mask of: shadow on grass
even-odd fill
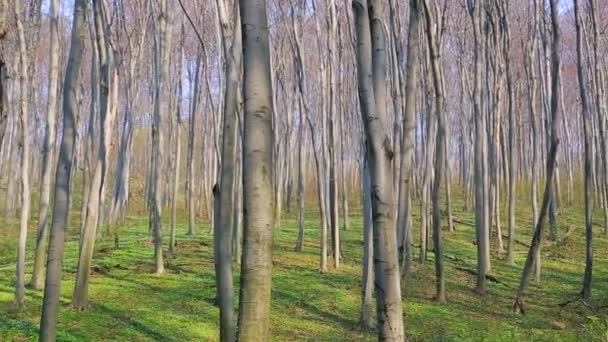
[[[156,341],[176,341],[183,339],[177,336],[173,337],[168,336],[145,325],[138,321],[134,318],[126,313],[112,309],[104,305],[98,304],[94,306],[96,310],[110,316],[118,321],[131,328]]]
[[[330,312],[327,312],[322,310],[316,306],[307,302],[303,301],[298,297],[287,292],[274,289],[272,293],[273,303],[277,303],[282,302],[288,305],[294,305],[307,311],[310,313],[319,317],[324,321],[329,321],[333,322],[338,325],[345,327],[356,327],[356,322],[354,321]]]

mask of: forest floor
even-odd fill
[[[608,298],[608,239],[603,237],[603,228],[596,224],[594,233],[595,255],[593,281],[593,300],[587,303],[578,301],[584,270],[584,224],[582,208],[564,208],[558,216],[559,237],[574,229],[564,241],[543,248],[542,283],[528,285],[525,316],[512,313],[511,308],[520,278],[527,247],[518,242],[516,266],[508,266],[497,252],[494,237],[491,277],[487,282],[488,294],[482,298],[475,294],[476,247],[472,213],[462,211],[462,203],[454,203],[454,215],[459,222],[453,234],[444,229],[447,305],[439,305],[434,302],[434,272],[432,251],[426,263],[419,265],[416,250],[413,276],[403,284],[403,303],[407,338],[412,341],[606,341],[608,337],[606,321]],[[185,219],[178,227],[177,258],[169,261],[166,274],[157,277],[152,274],[152,247],[149,241],[147,220],[140,216],[128,217],[121,229],[121,249],[113,249],[110,237],[97,243],[90,286],[90,307],[84,311],[76,311],[69,308],[75,277],[78,243],[76,234],[72,234],[67,243],[64,267],[58,337],[60,341],[212,341],[218,339],[218,310],[213,304],[215,294],[212,241],[208,226],[200,227],[198,237],[187,237]],[[361,301],[361,283],[362,227],[360,215],[352,215],[350,229],[342,231],[343,260],[338,271],[332,268],[325,274],[318,273],[319,245],[319,223],[315,209],[307,214],[304,252],[293,251],[297,234],[297,220],[293,210],[282,221],[275,234],[272,300],[272,337],[278,341],[312,340],[317,341],[372,341],[376,339],[375,332],[358,330]],[[0,244],[0,341],[28,341],[37,339],[43,291],[26,290],[27,308],[21,312],[15,312],[12,305],[15,280],[15,241],[5,228]],[[532,227],[528,206],[519,205],[517,213],[517,240],[529,244]],[[27,260],[32,260],[36,221],[32,219]],[[235,289],[239,288],[239,268],[235,267]],[[28,264],[26,279],[30,278],[31,264]],[[598,212],[594,219],[600,223],[602,217]],[[419,217],[415,211],[415,232]],[[413,240],[418,244],[416,232]]]

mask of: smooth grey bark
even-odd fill
[[[432,225],[433,229],[433,245],[435,257],[436,289],[436,301],[442,304],[447,302],[445,292],[445,279],[443,261],[443,247],[441,223],[441,187],[444,175],[446,143],[445,105],[441,51],[443,23],[442,14],[437,7],[437,13],[433,14],[430,9],[430,5],[427,0],[423,1],[425,15],[427,43],[430,55],[430,63],[433,86],[435,95],[434,100],[434,114],[437,120],[436,143],[435,142],[434,176],[432,193],[433,219]],[[444,8],[441,10],[445,11],[447,2],[444,2]]]
[[[224,100],[220,174],[219,195],[219,215],[215,221],[216,229],[214,229],[214,245],[215,267],[218,296],[220,311],[220,335],[222,341],[233,341],[235,337],[235,322],[233,304],[232,245],[234,222],[234,186],[237,130],[238,102],[237,94],[241,68],[242,49],[239,19],[233,25],[229,21],[225,2],[217,0],[218,17],[221,24],[221,44],[226,61],[223,96]]]
[[[300,252],[303,250],[304,237],[305,221],[304,213],[305,205],[305,185],[304,181],[305,175],[305,169],[304,150],[306,142],[305,137],[305,120],[304,116],[306,115],[302,103],[304,101],[301,93],[298,93],[299,103],[299,116],[298,139],[299,140],[298,147],[298,221],[298,234],[295,251]]]
[[[501,12],[501,26],[504,31],[503,48],[504,59],[506,67],[507,95],[507,113],[509,125],[508,126],[508,156],[507,160],[508,166],[508,241],[506,261],[509,265],[514,265],[515,247],[515,203],[516,189],[515,185],[516,179],[515,174],[516,170],[515,165],[515,151],[516,145],[515,138],[516,122],[514,110],[514,100],[513,77],[511,67],[511,55],[510,51],[511,47],[511,36],[509,16],[509,2],[502,2],[499,8]]]
[[[417,74],[418,60],[420,19],[421,9],[419,0],[409,0],[410,10],[408,27],[406,72],[405,79],[405,106],[403,114],[403,146],[401,150],[400,184],[399,191],[397,225],[399,232],[403,226],[404,242],[403,249],[404,255],[402,267],[402,274],[405,276],[409,273],[412,255],[411,236],[412,227],[411,222],[412,212],[410,191],[411,187],[411,177],[413,169],[413,164],[415,119],[417,82]],[[407,241],[410,236],[409,244]]]
[[[337,172],[336,168],[337,164],[336,147],[335,120],[337,114],[337,105],[338,97],[336,93],[339,86],[336,73],[337,68],[334,64],[339,63],[336,40],[338,39],[338,35],[337,31],[338,27],[335,0],[329,0],[327,5],[329,13],[329,31],[328,35],[329,49],[328,63],[329,71],[329,102],[328,131],[328,160],[329,183],[329,207],[333,258],[335,270],[339,268],[341,255],[340,246],[339,212],[338,203],[338,187]]]
[[[50,40],[50,67],[48,90],[47,115],[43,152],[42,171],[40,190],[38,221],[34,266],[30,285],[33,289],[40,290],[44,284],[44,266],[48,242],[48,226],[47,224],[51,187],[52,165],[54,165],[54,161],[56,134],[56,119],[59,66],[58,18],[59,0],[52,0],[50,4],[49,20]]]
[[[354,12],[354,21],[356,36],[356,52],[359,100],[367,141],[367,155],[369,162],[372,187],[372,210],[373,214],[375,282],[377,309],[378,339],[389,341],[404,341],[403,311],[401,300],[400,275],[398,263],[397,241],[394,218],[394,200],[391,162],[393,154],[385,123],[387,119],[386,72],[387,49],[386,34],[381,17],[382,9],[380,3],[373,1],[369,3],[365,0],[354,0],[352,4]]]
[[[369,167],[367,159],[364,154],[362,158],[363,167],[361,172],[362,186],[363,220],[364,232],[362,270],[363,270],[362,293],[362,305],[360,323],[363,328],[368,329],[373,329],[375,325],[372,314],[373,306],[374,263],[373,262],[374,258],[373,231],[372,204],[371,184],[369,172]],[[365,155],[365,144],[363,144],[363,152]]]
[[[174,147],[173,156],[174,160],[173,167],[171,206],[171,223],[169,245],[167,254],[168,258],[175,258],[177,219],[177,200],[179,189],[179,181],[181,158],[181,130],[182,122],[181,113],[182,95],[183,91],[182,80],[182,75],[184,58],[184,42],[185,38],[183,25],[182,24],[180,46],[176,71],[178,75],[177,87],[176,88],[177,96],[176,94],[177,101],[175,111],[176,110],[173,131],[173,141]]]
[[[548,128],[546,140],[550,143],[557,138],[554,137],[558,134],[557,128],[560,121],[558,120],[559,108],[560,87],[561,49],[561,32],[559,22],[558,8],[560,0],[550,0],[551,16],[551,27],[552,39],[551,43],[550,74],[551,83],[550,116],[547,120]],[[550,205],[549,209],[550,229],[549,239],[556,242],[557,236],[557,230],[556,213],[558,205],[559,191],[558,192],[559,178],[559,170],[556,166],[556,171],[555,182],[552,186],[550,191]]]
[[[473,25],[474,41],[474,79],[473,102],[473,110],[475,131],[474,154],[475,212],[476,233],[477,247],[477,282],[475,291],[480,295],[484,295],[486,291],[485,285],[487,257],[489,246],[486,242],[487,238],[486,216],[483,174],[483,162],[482,158],[484,153],[483,143],[482,106],[481,102],[482,84],[483,39],[482,32],[483,24],[482,7],[485,1],[481,0],[476,0],[468,2],[468,9]]]
[[[161,0],[159,6],[158,21],[155,25],[154,54],[154,97],[152,126],[151,175],[151,185],[152,189],[150,210],[151,222],[154,244],[154,252],[155,274],[159,275],[165,272],[162,245],[162,191],[163,187],[162,166],[164,163],[163,154],[164,132],[164,120],[161,110],[162,97],[165,93],[164,89],[166,88],[168,61],[169,57],[170,35],[169,14],[166,0]]]
[[[265,0],[254,1],[240,0],[240,14],[242,34],[244,75],[243,80],[244,121],[243,158],[244,236],[241,269],[241,282],[237,341],[267,341],[270,337],[270,313],[272,270],[272,248],[276,199],[273,195],[272,161],[272,117],[273,109],[268,24]]]
[[[298,235],[295,248],[295,251],[299,252],[303,250],[305,223],[304,219],[305,199],[305,168],[306,120],[308,120],[308,109],[304,98],[305,84],[305,68],[302,53],[302,33],[303,19],[297,23],[295,16],[292,16],[291,24],[292,28],[291,32],[292,42],[291,46],[294,54],[294,70],[297,87],[296,99],[298,106],[299,119],[298,136],[298,231]],[[306,4],[302,0],[298,9],[300,13],[304,13]],[[295,6],[291,2],[291,10],[295,12]],[[314,133],[311,125],[311,132],[314,137]],[[316,145],[312,147],[316,150]],[[300,18],[304,18],[301,14]]]
[[[197,119],[197,111],[199,93],[200,93],[199,84],[202,60],[203,56],[202,51],[198,51],[195,64],[196,63],[193,82],[194,84],[190,98],[191,105],[190,105],[189,128],[188,136],[187,159],[187,181],[186,185],[187,189],[188,225],[188,235],[196,235],[197,232],[196,221],[194,193],[195,189],[194,180],[194,149],[196,136],[195,131]]]
[[[232,256],[233,261],[236,265],[240,265],[242,256],[243,225],[243,210],[242,203],[243,199],[242,178],[242,162],[241,158],[237,158],[240,152],[242,155],[242,147],[240,143],[242,140],[242,135],[241,133],[240,138],[237,142],[237,156],[235,169],[234,186],[234,194],[235,202],[233,214]],[[239,128],[243,124],[241,119],[237,123]]]
[[[586,82],[585,72],[583,68],[584,63],[582,55],[583,46],[582,45],[582,26],[581,15],[578,0],[574,0],[576,36],[577,72],[579,87],[579,95],[581,100],[584,144],[584,192],[585,214],[585,223],[586,243],[585,247],[586,257],[585,269],[581,294],[582,300],[589,300],[591,296],[591,288],[593,264],[593,255],[592,240],[593,236],[592,219],[592,209],[591,178],[591,155],[590,151],[591,139],[589,129],[591,118],[587,93],[585,88]]]
[[[56,171],[53,208],[53,215],[50,234],[42,311],[39,336],[41,342],[52,342],[56,340],[58,314],[65,242],[65,230],[68,225],[69,214],[68,209],[70,182],[76,128],[75,119],[78,105],[77,96],[86,30],[86,0],[75,0],[73,13],[71,42],[63,88],[64,92],[63,101],[63,126],[59,157]]]
[[[25,306],[25,258],[28,223],[30,212],[30,201],[31,193],[29,180],[30,164],[30,155],[28,99],[28,57],[25,32],[23,23],[24,15],[19,1],[15,1],[15,8],[19,50],[19,69],[18,73],[19,77],[19,129],[20,133],[19,138],[19,143],[21,146],[21,171],[20,175],[21,189],[21,200],[18,247],[17,252],[17,265],[16,270],[17,276],[17,280],[15,292],[15,305],[19,311]]]
[[[348,195],[346,168],[346,155],[345,151],[346,147],[345,144],[346,136],[345,125],[346,117],[345,119],[347,113],[345,111],[341,111],[339,124],[340,134],[340,179],[342,192],[341,195],[342,202],[342,206],[343,228],[347,231],[350,227]],[[342,71],[341,74],[342,77]]]

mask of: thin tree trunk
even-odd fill
[[[169,258],[175,258],[177,219],[177,200],[179,189],[179,180],[181,157],[181,128],[182,124],[181,113],[182,95],[183,91],[182,86],[182,76],[184,56],[184,29],[182,24],[182,38],[180,44],[177,69],[178,79],[177,91],[176,115],[174,123],[174,135],[173,144],[175,145],[173,153],[174,161],[173,170],[171,208],[171,224],[169,246],[167,254]]]
[[[525,288],[530,274],[534,259],[541,242],[541,238],[548,210],[550,199],[550,187],[552,186],[554,174],[557,151],[559,141],[554,140],[551,147],[547,162],[547,179],[540,212],[538,220],[535,224],[535,228],[532,240],[524,266],[519,288],[513,306],[513,312],[525,313],[523,298],[525,292]]]
[[[474,29],[475,44],[474,51],[474,82],[473,105],[475,132],[474,153],[475,157],[474,168],[475,194],[475,211],[477,250],[477,257],[478,261],[477,270],[477,279],[476,292],[481,295],[484,295],[486,291],[485,285],[488,244],[486,244],[487,235],[485,203],[483,173],[483,138],[484,132],[482,122],[482,103],[481,105],[482,82],[483,38],[482,34],[483,22],[482,0],[477,0],[473,3],[468,7]]]
[[[187,181],[186,185],[187,189],[188,225],[188,234],[195,236],[197,231],[196,222],[194,192],[195,188],[194,181],[194,151],[196,136],[195,132],[196,126],[197,111],[199,92],[199,84],[202,60],[203,56],[201,51],[198,51],[195,64],[196,63],[192,90],[190,98],[191,105],[190,106],[189,129],[188,136],[187,159]]]
[[[368,329],[374,328],[373,311],[373,301],[374,267],[373,262],[374,258],[372,204],[371,184],[367,159],[364,155],[363,157],[363,165],[361,177],[362,179],[362,194],[364,235],[362,268],[363,270],[362,293],[362,305],[360,323],[363,328]]]
[[[16,21],[19,47],[19,124],[20,131],[19,142],[22,148],[21,163],[21,174],[20,178],[22,190],[21,201],[20,224],[17,257],[17,281],[15,293],[15,305],[20,311],[25,305],[25,260],[27,232],[30,209],[30,194],[29,173],[30,157],[29,153],[30,147],[29,135],[28,104],[28,56],[27,52],[26,39],[23,22],[24,15],[19,0],[15,4]]]
[[[241,67],[242,49],[240,29],[240,23],[237,19],[233,25],[228,21],[227,4],[219,0],[217,4],[219,19],[221,23],[221,33],[223,52],[226,59],[226,66],[224,78],[224,95],[223,118],[219,195],[219,204],[220,212],[218,218],[215,222],[214,237],[214,245],[215,265],[220,313],[220,333],[222,341],[232,341],[235,337],[235,324],[233,302],[232,255],[232,250],[234,207],[234,188],[238,107],[237,90]]]
[[[593,236],[592,221],[592,208],[591,177],[591,155],[590,151],[591,139],[589,128],[591,118],[586,89],[586,82],[582,52],[582,27],[581,17],[578,0],[574,0],[576,36],[577,72],[579,87],[579,94],[581,99],[584,146],[584,188],[586,245],[585,249],[586,255],[586,263],[581,294],[581,298],[585,301],[591,299],[591,288],[593,264],[593,255],[592,240]]]
[[[50,6],[50,69],[48,91],[47,114],[42,166],[43,170],[42,174],[39,204],[38,224],[34,265],[30,286],[34,289],[38,290],[42,289],[44,282],[44,266],[48,242],[48,230],[47,225],[51,186],[52,167],[54,161],[56,134],[55,124],[56,119],[59,66],[58,18],[59,0],[52,0]]]
[[[86,0],[75,0],[74,6],[71,43],[64,83],[63,109],[64,111],[62,137],[55,180],[55,186],[53,206],[53,216],[51,225],[42,311],[39,337],[41,342],[51,342],[56,340],[58,314],[65,242],[65,230],[68,225],[68,204],[72,162],[76,127],[75,120],[78,105],[76,95],[79,83],[86,28]]]
[[[435,95],[434,100],[434,108],[437,121],[437,127],[435,147],[435,157],[434,164],[435,174],[432,192],[433,219],[432,223],[433,227],[433,243],[435,258],[436,286],[436,301],[441,304],[446,303],[445,286],[445,279],[443,263],[443,247],[441,223],[441,187],[444,175],[446,138],[446,127],[444,113],[444,101],[443,74],[441,68],[442,62],[441,58],[442,26],[442,14],[437,7],[437,13],[432,14],[428,0],[424,0],[423,4],[425,13],[426,23],[426,33],[430,57],[432,81]]]
[[[412,180],[414,145],[415,116],[416,104],[418,54],[420,18],[420,4],[419,0],[409,0],[410,8],[408,30],[406,71],[405,80],[405,106],[403,116],[403,145],[401,149],[400,185],[399,188],[398,209],[397,226],[398,232],[403,227],[404,240],[403,251],[405,255],[403,259],[402,270],[402,275],[406,276],[410,270],[412,250],[411,239],[408,244],[408,234],[411,238],[411,233],[412,225],[410,224],[412,213],[410,194]]]

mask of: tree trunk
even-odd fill
[[[374,258],[372,205],[371,188],[368,162],[366,157],[363,155],[363,166],[361,175],[362,181],[362,194],[364,235],[362,268],[363,270],[362,295],[362,305],[360,323],[364,329],[374,329],[374,323],[372,314],[373,306],[373,302],[374,266],[373,262]]]
[[[181,157],[181,128],[182,124],[181,113],[182,95],[183,91],[182,84],[182,77],[184,57],[184,29],[182,25],[182,35],[179,52],[177,69],[178,79],[178,83],[175,95],[177,99],[176,108],[176,115],[174,123],[173,140],[174,148],[173,155],[174,159],[172,183],[171,210],[171,224],[169,246],[167,254],[169,258],[175,258],[177,219],[177,199],[179,191],[179,180]]]
[[[485,193],[483,170],[483,140],[484,131],[482,123],[482,106],[481,102],[482,84],[483,44],[482,28],[483,30],[482,0],[478,0],[470,3],[468,9],[472,20],[475,44],[474,51],[474,80],[473,105],[475,132],[474,151],[475,158],[474,167],[475,199],[475,220],[476,224],[477,256],[478,261],[477,270],[477,279],[476,292],[481,295],[484,295],[486,291],[485,285],[488,245],[486,236],[488,231],[485,206]]]
[[[414,143],[415,139],[414,133],[416,124],[415,119],[417,83],[418,54],[420,18],[420,4],[419,0],[410,0],[410,9],[408,29],[407,56],[405,82],[405,106],[403,116],[403,145],[401,149],[400,185],[399,190],[397,227],[399,232],[403,226],[404,242],[403,248],[405,255],[402,270],[404,277],[410,270],[412,250],[411,241],[407,244],[408,234],[411,238],[411,231],[412,227],[411,223],[412,210],[410,197],[411,179],[413,168]]]
[[[237,90],[241,67],[242,47],[240,29],[240,23],[238,19],[233,25],[228,21],[227,4],[221,1],[217,2],[219,19],[222,27],[221,33],[223,52],[226,59],[223,115],[223,120],[219,196],[220,213],[214,231],[214,244],[215,266],[220,314],[220,333],[222,341],[233,341],[235,336],[235,324],[233,302],[232,255],[232,250],[234,207],[234,187],[238,107]]]
[[[199,93],[199,84],[202,59],[203,58],[202,51],[197,52],[195,71],[193,82],[193,86],[190,98],[190,106],[189,129],[188,136],[187,159],[187,181],[186,185],[187,189],[188,225],[188,234],[195,236],[197,231],[196,226],[196,221],[194,193],[195,188],[194,181],[194,149],[196,137],[195,131],[196,127],[197,108]]]
[[[435,258],[436,286],[436,301],[441,304],[446,303],[445,286],[445,280],[443,262],[443,247],[441,221],[441,187],[444,175],[446,138],[446,127],[444,115],[444,93],[442,63],[441,57],[442,27],[443,23],[439,21],[443,15],[437,7],[437,13],[432,14],[428,0],[424,0],[423,4],[425,13],[426,23],[426,33],[430,57],[432,81],[435,95],[434,100],[434,108],[437,121],[437,127],[435,147],[435,157],[434,164],[435,174],[432,192],[433,218],[433,243]]]
[[[540,212],[538,220],[535,224],[535,229],[530,247],[524,266],[518,292],[513,305],[513,311],[524,314],[525,312],[523,301],[523,296],[525,292],[525,288],[529,277],[536,253],[540,246],[541,239],[550,201],[550,187],[552,186],[554,174],[557,151],[559,141],[554,140],[552,144],[551,150],[548,156],[547,165],[548,168],[547,179]]]
[[[577,72],[579,88],[579,94],[581,99],[584,146],[584,197],[585,209],[586,245],[585,249],[586,255],[586,263],[581,294],[581,298],[586,301],[591,298],[591,288],[593,264],[593,255],[592,240],[593,236],[592,219],[592,208],[591,177],[592,168],[591,167],[591,155],[590,151],[591,139],[589,128],[591,117],[588,101],[586,87],[586,82],[583,57],[582,56],[582,28],[581,16],[579,6],[579,0],[574,0],[576,36]]]
[[[76,126],[75,125],[75,115],[78,106],[76,93],[79,85],[80,73],[86,28],[86,0],[75,0],[74,6],[71,43],[64,82],[63,111],[64,109],[62,137],[55,180],[55,186],[53,206],[53,212],[48,253],[46,275],[39,337],[42,342],[51,342],[56,340],[60,290],[62,276],[65,239],[65,230],[68,225],[68,199],[70,195],[69,188],[72,164]]]
[[[244,224],[244,233],[238,329],[238,341],[265,341],[269,339],[272,266],[272,243],[275,224],[273,215],[276,203],[272,192],[273,186],[272,171],[272,126],[271,121],[273,109],[268,25],[265,0],[255,1],[240,0],[240,16],[242,24],[243,58],[244,69],[243,86],[244,111],[243,168]]]
[[[502,23],[505,36],[503,43],[503,50],[506,68],[507,92],[508,100],[507,107],[509,127],[508,130],[508,141],[509,139],[508,153],[508,241],[506,261],[509,265],[514,265],[515,229],[515,200],[516,192],[515,184],[516,180],[515,175],[515,129],[516,121],[514,113],[514,94],[512,77],[510,53],[511,39],[509,15],[509,7],[508,2],[503,2],[501,7]]]
[[[48,230],[47,226],[48,212],[50,198],[52,169],[56,138],[55,120],[57,107],[57,96],[59,72],[58,14],[59,0],[52,0],[50,6],[50,69],[48,91],[47,116],[42,166],[43,170],[41,182],[39,205],[38,224],[34,265],[32,276],[30,284],[33,289],[40,290],[44,284],[44,265],[48,242]]]
[[[169,17],[166,0],[161,0],[159,6],[158,21],[155,25],[154,58],[154,101],[152,127],[151,171],[152,175],[151,185],[152,189],[151,198],[150,213],[154,244],[154,252],[155,274],[159,275],[164,273],[164,265],[162,245],[162,195],[163,181],[162,174],[164,139],[164,120],[161,113],[161,105],[165,87],[166,77],[165,69],[168,65],[170,38]]]
[[[15,8],[19,48],[19,125],[20,131],[19,142],[22,148],[21,163],[21,174],[20,178],[22,191],[21,200],[20,225],[17,258],[17,280],[15,294],[15,305],[19,311],[25,306],[25,260],[27,233],[30,210],[30,196],[29,171],[30,157],[29,153],[30,147],[29,135],[28,104],[28,56],[27,52],[26,39],[23,22],[24,14],[18,1],[16,1]]]
[[[377,297],[378,339],[390,341],[404,341],[403,312],[402,308],[397,246],[393,204],[394,200],[393,191],[391,162],[393,155],[388,134],[385,130],[387,100],[386,95],[386,37],[381,17],[382,9],[379,2],[373,1],[369,3],[365,0],[353,0],[355,30],[357,39],[356,50],[359,98],[367,143],[367,155],[369,162],[372,187],[372,203],[374,240],[375,286]]]

